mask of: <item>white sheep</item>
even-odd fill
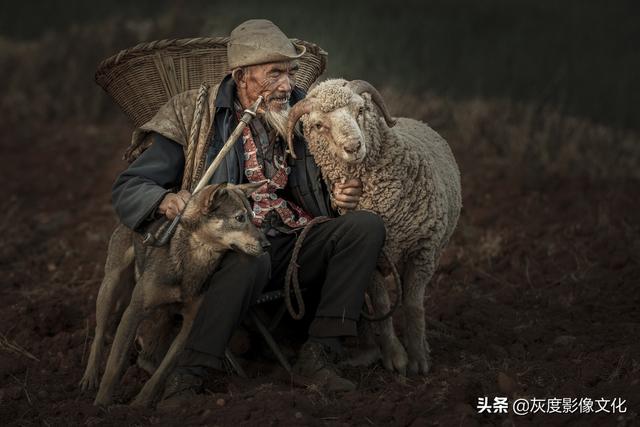
[[[380,322],[378,340],[385,368],[403,373],[426,374],[429,368],[429,348],[426,340],[424,304],[425,288],[436,268],[440,254],[456,227],[461,207],[460,175],[455,159],[446,141],[425,123],[407,118],[392,119],[381,96],[375,88],[365,81],[348,81],[341,79],[332,79],[321,83],[310,91],[305,99],[293,107],[289,117],[289,152],[293,154],[292,137],[297,121],[302,119],[304,136],[329,188],[345,179],[360,178],[364,190],[357,208],[375,211],[385,222],[387,233],[385,248],[400,272],[403,284],[404,334],[406,350],[395,335],[391,319]],[[369,293],[377,315],[389,310],[389,298],[382,274],[377,272]]]

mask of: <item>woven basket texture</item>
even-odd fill
[[[211,85],[218,84],[229,72],[227,62],[227,47],[228,37],[206,38],[199,38],[164,40],[143,43],[122,51],[104,60],[99,66],[95,75],[96,81],[115,101],[137,127],[147,122],[169,98],[186,90],[198,88],[205,82]],[[325,70],[327,62],[327,53],[315,44],[297,39],[290,39],[294,42],[306,46],[306,52],[300,59],[300,67],[295,84],[306,91]]]

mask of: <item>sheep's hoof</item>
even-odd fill
[[[421,357],[416,359],[410,358],[408,365],[408,371],[409,375],[425,375],[428,373],[430,366],[429,361],[427,357]]]
[[[344,361],[340,363],[341,366],[360,367],[368,367],[372,365],[381,359],[380,349],[376,346],[375,347],[362,349],[358,351],[353,355]]]
[[[398,339],[394,337],[391,342],[383,343],[381,350],[382,354],[383,365],[387,370],[396,372],[403,376],[406,375],[408,360],[407,354],[404,348]]]
[[[409,354],[408,373],[411,375],[425,375],[429,372],[430,366],[430,347],[426,338],[424,338],[422,348],[415,348],[409,347]]]

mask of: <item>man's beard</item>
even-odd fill
[[[273,111],[271,108],[267,109],[262,117],[263,121],[272,129],[276,131],[279,136],[286,140],[287,136],[287,128],[288,118],[291,106],[287,105],[278,111]]]

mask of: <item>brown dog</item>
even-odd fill
[[[162,247],[152,248],[143,246],[139,235],[119,224],[110,239],[104,278],[99,291],[96,304],[96,330],[86,370],[80,384],[84,390],[96,387],[98,374],[104,343],[104,335],[110,313],[130,297],[130,301],[119,323],[107,363],[94,404],[107,405],[111,403],[113,391],[121,376],[128,353],[140,322],[157,308],[162,306],[177,305],[183,319],[181,328],[157,369],[135,399],[131,405],[151,406],[162,390],[166,379],[173,369],[179,355],[183,349],[202,299],[202,286],[217,266],[226,250],[236,250],[252,256],[263,254],[266,240],[250,220],[252,214],[247,196],[259,188],[261,183],[238,185],[217,184],[207,186],[193,195],[185,207],[181,221],[168,245]]]

